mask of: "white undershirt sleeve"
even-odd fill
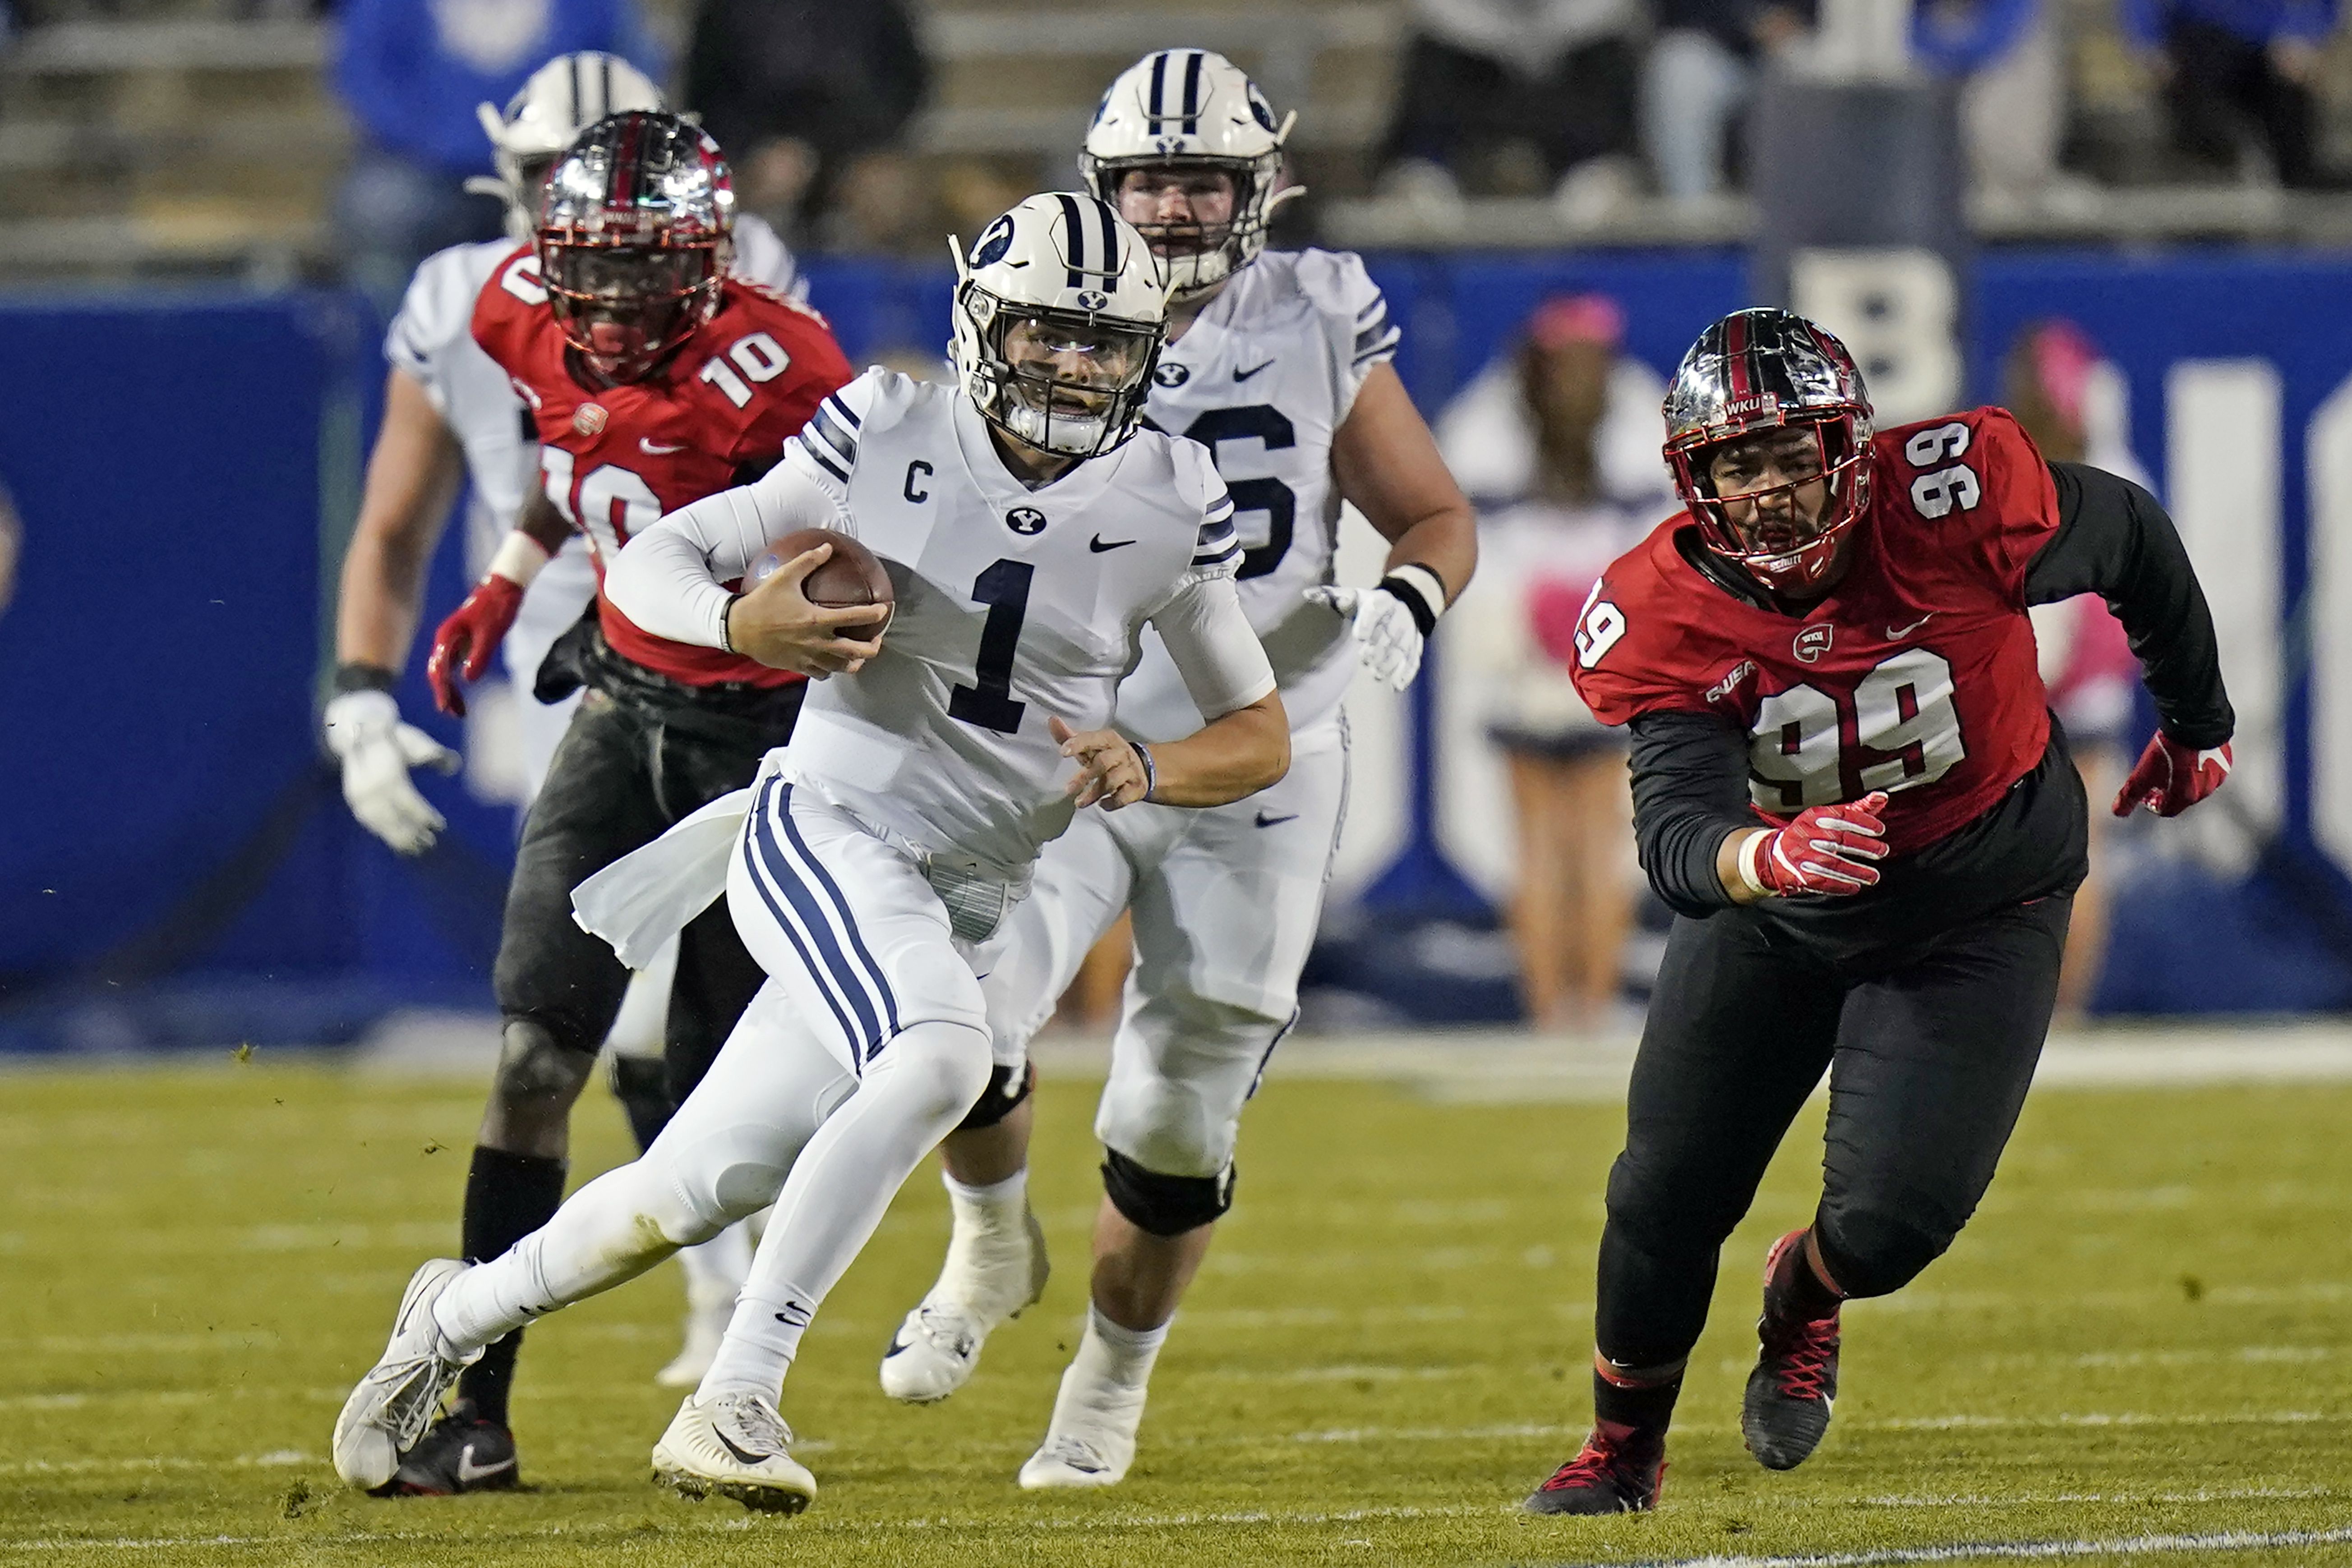
[[[1161,637],[1194,705],[1211,721],[1258,701],[1276,689],[1276,681],[1265,651],[1240,602],[1236,582],[1229,569],[1192,574],[1149,619]]]
[[[772,541],[803,528],[830,528],[848,531],[835,497],[790,462],[780,462],[757,482],[707,497],[663,517],[659,523],[630,540],[607,570],[604,591],[615,607],[640,629],[676,642],[709,647],[725,647],[725,614],[732,595],[722,584],[741,578]]]

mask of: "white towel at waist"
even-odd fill
[[[625,967],[637,970],[649,963],[661,946],[726,892],[732,854],[741,836],[758,783],[714,800],[649,842],[585,879],[572,893],[574,920],[583,930],[608,942]]]

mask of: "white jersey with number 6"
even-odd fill
[[[1232,496],[1244,553],[1238,575],[1243,604],[1268,652],[1294,730],[1304,732],[1334,717],[1357,667],[1355,646],[1340,617],[1302,597],[1305,589],[1331,581],[1341,503],[1331,473],[1330,445],[1370,370],[1393,357],[1400,339],[1382,295],[1354,254],[1313,250],[1265,253],[1239,272],[1161,357],[1147,409],[1153,426],[1207,446]],[[1146,739],[1174,738],[1199,727],[1200,718],[1161,649],[1148,645],[1145,663],[1120,690],[1120,727]]]

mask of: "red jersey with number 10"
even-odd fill
[[[724,283],[720,308],[648,380],[608,387],[591,387],[575,379],[566,340],[548,304],[535,252],[526,245],[499,265],[476,301],[474,338],[508,375],[528,405],[541,447],[541,481],[550,500],[591,542],[600,582],[614,553],[666,513],[743,482],[747,469],[761,473],[780,458],[784,441],[802,428],[824,397],[850,380],[850,368],[822,317],[807,308],[730,276]],[[641,631],[601,595],[598,617],[611,648],[645,667],[688,685],[742,683],[774,687],[803,678],[725,651],[676,643]]]
[[[1886,431],[1873,442],[1871,507],[1849,546],[1851,563],[1834,591],[1794,617],[1737,597],[1693,566],[1675,536],[1696,527],[1686,512],[1668,520],[1610,569],[1589,600],[1576,636],[1575,685],[1595,715],[1612,726],[1657,712],[1717,714],[1748,737],[1750,799],[1762,820],[1782,825],[1803,809],[1886,790],[1889,847],[1899,855],[1930,845],[1982,814],[2042,758],[2050,729],[2023,588],[2028,565],[2059,526],[2054,484],[2043,458],[2006,410],[1986,408]]]

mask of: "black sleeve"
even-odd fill
[[[1663,713],[1642,716],[1632,721],[1632,783],[1639,861],[1659,897],[1677,913],[1699,918],[1734,904],[1717,873],[1716,861],[1725,838],[1740,829],[1759,826],[1749,807],[1747,746],[1738,731],[1722,719],[1705,714]]]
[[[2124,625],[2167,734],[2183,745],[2203,748],[2220,746],[2233,734],[2234,716],[2224,688],[2211,615],[2174,524],[2152,495],[2135,484],[2086,464],[2051,463],[2058,497],[2061,527],[2029,564],[2025,582],[2027,602],[2039,604],[2095,591],[2103,597]]]

